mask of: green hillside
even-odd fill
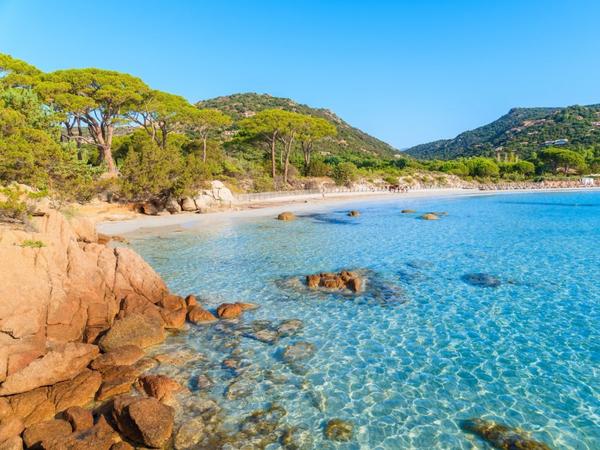
[[[549,141],[564,140],[560,142],[564,147],[571,148],[600,146],[600,105],[591,105],[587,106],[573,106],[562,108],[513,108],[508,113],[492,123],[460,134],[455,139],[441,140],[415,146],[406,150],[406,154],[419,159],[451,159],[459,157],[482,156],[493,156],[498,152],[515,154],[522,158],[527,158],[534,152],[548,145]]]
[[[325,140],[315,145],[315,151],[325,154],[337,155],[342,154],[355,154],[364,158],[366,155],[390,158],[398,151],[388,144],[367,134],[360,130],[351,126],[329,110],[321,108],[313,108],[296,102],[290,99],[271,96],[267,94],[246,93],[224,96],[198,102],[197,106],[201,108],[215,108],[227,114],[237,121],[250,116],[257,112],[267,109],[280,109],[323,118],[334,124],[338,130],[338,135],[334,138]]]

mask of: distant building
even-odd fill
[[[568,139],[556,139],[558,140],[553,140],[545,141],[544,144],[546,146],[561,146],[566,145],[570,142],[569,141]]]

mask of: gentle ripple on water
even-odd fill
[[[224,408],[231,428],[248,412],[276,401],[287,410],[284,422],[311,430],[312,448],[367,449],[455,449],[486,448],[484,443],[460,430],[460,420],[478,416],[530,431],[533,437],[555,448],[600,449],[600,251],[600,194],[592,193],[503,195],[471,198],[412,200],[351,205],[362,213],[360,218],[349,218],[339,208],[320,215],[307,215],[294,222],[279,222],[269,218],[248,218],[210,229],[197,229],[175,235],[136,239],[132,243],[178,294],[197,293],[210,308],[223,301],[240,300],[261,304],[261,309],[245,314],[243,322],[297,318],[305,323],[301,333],[271,345],[240,336],[239,345],[244,363],[257,373],[253,394],[243,399],[227,401],[222,393],[233,377],[220,363],[229,353],[222,345],[229,338],[215,328],[192,327],[184,341],[208,358],[196,369],[216,380],[211,392]],[[355,298],[297,292],[279,283],[288,277],[343,268],[367,268],[383,295]],[[317,348],[304,373],[294,372],[281,358],[282,347],[298,341],[310,341]],[[354,439],[346,444],[324,440],[323,423],[334,416],[354,421]],[[498,287],[472,286],[462,276],[471,273],[491,274],[502,282]],[[437,222],[420,221],[413,215],[399,213],[402,208],[450,213]]]

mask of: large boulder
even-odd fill
[[[22,420],[19,417],[13,416],[0,420],[0,443],[8,440],[17,436],[20,436],[23,431],[25,426]]]
[[[14,416],[20,418],[26,426],[41,422],[53,418],[56,412],[55,404],[48,399],[48,388],[42,387],[37,389],[8,397],[12,411]]]
[[[63,411],[70,407],[79,406],[84,406],[92,402],[102,382],[102,378],[101,373],[87,369],[85,369],[71,380],[65,381],[51,386],[48,390],[48,399],[54,403],[56,411]]]
[[[140,391],[145,392],[148,396],[153,397],[161,401],[168,401],[173,395],[175,393],[182,390],[182,386],[175,380],[164,375],[146,375],[139,378],[138,383],[138,387]]]
[[[187,306],[185,301],[182,297],[170,294],[167,294],[159,303],[161,308],[160,313],[166,328],[171,329],[181,329],[185,323],[187,312]]]
[[[135,442],[153,448],[162,448],[165,443],[170,439],[173,431],[174,417],[174,413],[172,408],[163,404],[155,398],[138,398],[127,396],[123,396],[115,399],[113,409],[113,417],[119,429],[126,437]]]
[[[22,370],[7,377],[0,388],[0,395],[7,395],[21,393],[32,390],[38,387],[50,385],[72,378],[90,363],[98,355],[98,347],[94,345],[81,343],[69,343],[57,347],[49,352],[41,358],[34,361]]]
[[[235,200],[233,194],[221,181],[215,180],[211,182],[212,194],[215,200],[224,203],[231,203]]]
[[[212,313],[198,305],[194,305],[189,308],[187,317],[189,321],[195,324],[207,324],[212,323],[218,320]]]
[[[93,427],[94,423],[92,412],[89,410],[78,406],[74,406],[69,408],[63,412],[63,419],[69,422],[72,428],[75,432],[89,429]]]
[[[3,442],[0,442],[0,450],[23,450],[23,442],[20,436],[15,436]]]
[[[174,214],[178,213],[182,211],[182,208],[176,200],[172,198],[169,198],[165,204],[165,208],[169,213]]]
[[[104,371],[102,383],[97,393],[96,399],[102,401],[118,395],[127,393],[130,391],[133,384],[137,379],[140,373],[137,367],[133,366],[115,366]]]
[[[181,206],[182,210],[188,212],[192,212],[197,210],[197,207],[195,202],[193,198],[189,197],[184,197],[181,201]]]
[[[27,428],[23,434],[23,440],[27,448],[50,448],[49,443],[55,440],[64,438],[68,436],[72,433],[72,428],[69,422],[61,419],[56,419],[38,423]]]
[[[50,441],[48,447],[54,450],[61,450],[65,449],[72,450],[110,450],[121,441],[120,437],[106,421],[102,415],[97,423],[93,427],[81,430],[75,430],[75,432],[68,435],[56,438]]]
[[[125,346],[118,347],[106,353],[99,355],[90,365],[91,368],[97,370],[102,371],[110,367],[120,365],[132,365],[141,359],[145,354],[141,348],[135,345],[123,345]]]
[[[155,345],[163,341],[165,337],[164,329],[162,325],[139,314],[132,314],[115,322],[111,329],[100,339],[99,344],[103,351],[109,352],[125,345],[135,345],[141,348],[146,348],[150,346]]]
[[[152,202],[146,202],[141,205],[140,209],[143,214],[148,215],[158,215],[159,211],[159,208]]]
[[[277,216],[277,218],[278,220],[283,221],[292,221],[296,219],[296,217],[293,212],[286,211],[281,213]]]

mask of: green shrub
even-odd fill
[[[25,222],[29,213],[27,202],[23,201],[24,192],[15,186],[0,189],[0,221],[17,222]]]
[[[174,193],[184,191],[191,182],[189,170],[184,170],[184,160],[178,148],[174,148],[169,145],[165,148],[160,147],[147,136],[140,134],[134,134],[128,145],[127,155],[124,160],[121,169],[123,191],[128,195],[139,200],[147,199],[158,196],[168,196]]]
[[[312,159],[308,167],[306,175],[313,177],[323,177],[328,176],[331,172],[331,167],[324,161],[320,159]]]
[[[332,177],[338,185],[343,185],[355,181],[358,177],[358,172],[357,168],[353,163],[349,162],[341,162],[334,167],[332,171]]]
[[[28,248],[42,248],[46,246],[44,242],[39,240],[24,240],[20,245],[21,247]]]
[[[478,157],[470,159],[466,162],[469,172],[470,176],[482,178],[490,178],[498,177],[500,172],[498,165],[496,164],[494,160],[487,158]]]

